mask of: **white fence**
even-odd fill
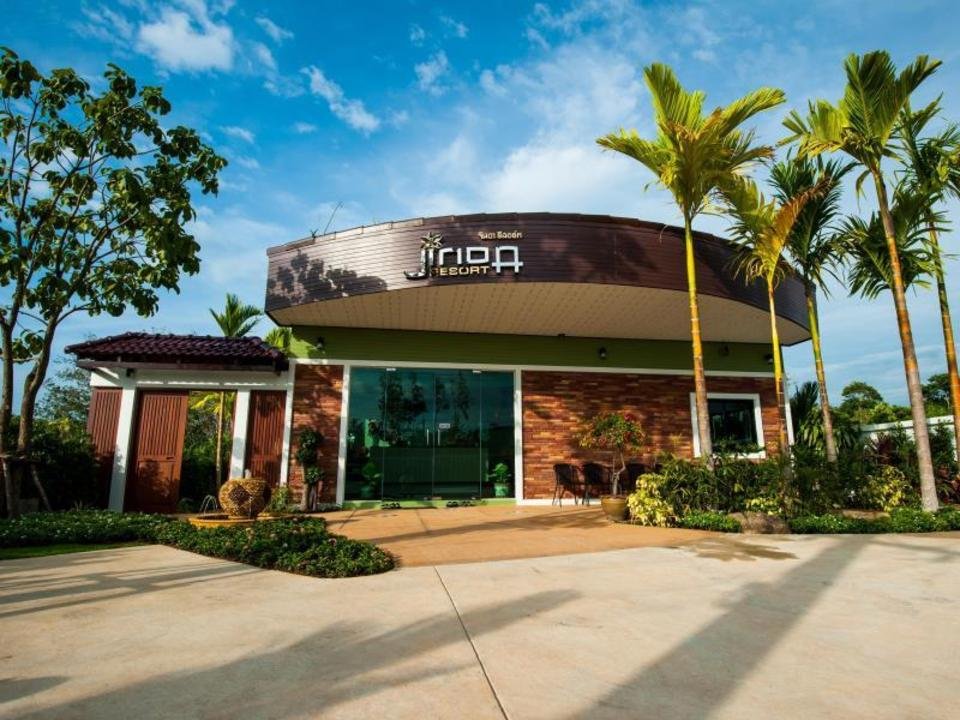
[[[860,426],[861,436],[873,439],[881,435],[886,434],[898,427],[903,428],[909,437],[913,439],[913,424],[912,420],[903,420],[905,421],[865,425]],[[927,424],[929,428],[940,425],[946,425],[950,431],[955,453],[956,451],[956,438],[954,433],[953,418],[952,416],[940,416],[927,419]]]

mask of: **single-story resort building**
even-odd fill
[[[67,348],[91,373],[92,397],[88,427],[102,463],[105,502],[114,509],[172,511],[177,507],[189,391],[202,390],[235,392],[229,471],[233,477],[248,471],[300,493],[304,475],[296,460],[297,435],[308,428],[321,434],[322,500],[336,502],[493,497],[493,477],[510,478],[510,497],[519,503],[551,503],[555,489],[554,465],[603,458],[578,446],[576,436],[586,418],[602,410],[626,410],[641,419],[649,442],[638,461],[649,462],[663,450],[687,457],[699,455],[693,393],[689,311],[682,229],[634,219],[577,214],[511,213],[424,218],[384,223],[311,237],[268,249],[265,311],[275,323],[292,328],[292,345],[285,354],[257,339],[129,333],[80,343]],[[713,440],[758,456],[776,451],[777,417],[766,295],[761,284],[747,284],[731,270],[732,247],[720,237],[696,233],[696,265]],[[790,276],[777,289],[778,328],[785,345],[809,339],[803,287]]]

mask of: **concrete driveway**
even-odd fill
[[[408,568],[372,578],[318,580],[249,568],[160,547],[129,548],[0,563],[0,718],[645,718],[957,718],[960,714],[957,650],[960,645],[960,535],[936,537],[708,537],[677,548],[647,548],[485,563]]]

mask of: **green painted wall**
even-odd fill
[[[291,353],[293,357],[421,362],[482,363],[512,365],[542,365],[668,369],[692,369],[690,342],[684,341],[654,341],[595,338],[451,333],[325,327],[295,326]],[[768,344],[704,343],[705,369],[722,371],[772,372],[772,366],[764,357],[771,352]],[[324,340],[324,351],[317,351],[314,344],[320,335]],[[606,348],[607,360],[601,360],[597,353],[600,347]]]

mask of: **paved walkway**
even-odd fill
[[[159,547],[129,548],[0,563],[0,718],[138,718],[618,718],[778,718],[957,718],[960,714],[956,661],[960,638],[960,535],[941,537],[708,537],[677,548],[649,548],[472,564],[409,568],[370,578],[320,580],[261,570]]]
[[[550,556],[642,547],[678,546],[708,537],[710,533],[664,528],[644,528],[611,522],[604,517],[597,503],[584,507],[569,503],[563,506],[521,506],[499,505],[449,508],[433,508],[384,511],[379,509],[348,511],[324,514],[331,530],[355,539],[369,540],[392,552],[404,567]]]

